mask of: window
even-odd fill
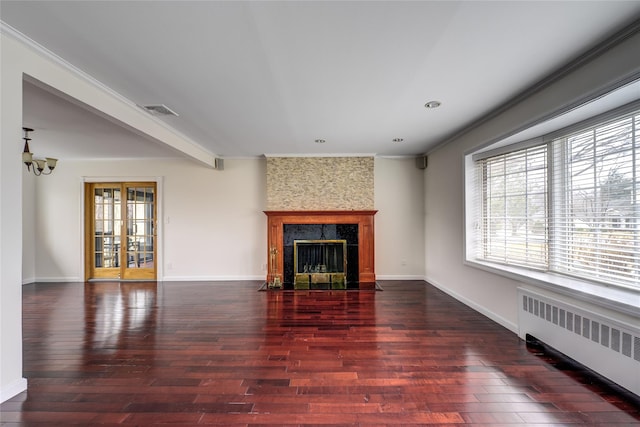
[[[483,235],[483,243],[480,247],[479,258],[509,264],[545,268],[547,264],[547,225],[546,212],[547,190],[547,149],[543,146],[525,149],[489,158],[478,163],[478,172],[481,176],[482,211],[481,220]]]
[[[640,173],[640,107],[635,103],[633,110],[628,108],[553,133],[533,141],[474,155],[472,162],[474,173],[472,193],[472,238],[468,240],[468,258],[485,263],[560,274],[591,281],[640,289]]]

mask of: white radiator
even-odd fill
[[[519,288],[518,292],[519,306],[518,312],[519,320],[519,336],[523,339],[529,334],[546,344],[637,395],[640,395],[640,324],[622,316],[618,319],[611,313],[603,309],[600,313],[596,307],[586,308],[577,301],[573,303],[566,298],[554,298],[553,296],[534,292],[529,289]]]

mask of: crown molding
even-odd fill
[[[444,138],[428,149],[425,155],[431,154],[446,145],[469,133],[475,129],[494,119],[510,109],[539,93],[607,52],[611,49],[640,33],[640,19],[636,19],[627,26],[578,55],[553,72],[511,98],[482,117]],[[635,74],[610,83],[605,87],[596,92],[589,94],[563,108],[561,112],[566,112],[623,86],[635,80],[639,77]],[[524,128],[532,126],[532,124],[527,124]],[[555,116],[561,111],[554,111]],[[502,135],[498,140],[507,136]]]
[[[310,158],[329,157],[327,158],[336,157],[376,157],[376,153],[302,153],[304,154],[296,153],[265,153],[263,157],[270,158],[277,158],[298,157],[303,158],[307,157]]]
[[[13,39],[34,52],[38,55],[54,63],[69,72],[76,77],[91,85],[107,95],[126,105],[134,110],[145,114],[149,120],[162,127],[197,148],[208,153],[214,157],[218,157],[213,153],[163,121],[151,115],[134,102],[93,77],[87,73],[56,54],[3,21],[0,19],[0,34],[4,35]]]
[[[384,159],[415,159],[416,157],[420,157],[423,155],[417,154],[408,154],[404,155],[378,155],[374,156],[377,158]]]
[[[82,70],[51,51],[34,40],[30,38],[4,22],[0,20],[0,33],[8,36],[26,46],[39,55],[44,57],[62,67],[76,76],[87,82],[120,101],[127,104],[132,107],[140,108],[130,100],[112,89]]]

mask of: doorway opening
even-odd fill
[[[156,280],[157,274],[157,190],[155,182],[110,182],[108,183],[85,183],[85,280],[98,279],[129,280]]]

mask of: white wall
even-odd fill
[[[426,275],[427,281],[440,288],[472,307],[482,312],[513,331],[517,331],[516,283],[497,275],[463,265],[464,256],[463,181],[463,151],[459,144],[451,144],[429,155],[429,164],[425,173],[426,227],[428,234],[425,242],[426,248]]]
[[[426,242],[426,278],[430,282],[517,333],[517,282],[497,275],[464,265],[464,217],[463,155],[473,148],[481,146],[495,139],[521,129],[552,113],[581,103],[616,86],[621,82],[640,77],[640,34],[636,33],[604,54],[565,75],[562,79],[539,91],[504,112],[429,154],[429,164],[425,176],[426,229],[429,233]]]
[[[29,283],[35,281],[36,274],[35,267],[36,263],[35,259],[36,253],[36,200],[35,189],[36,177],[23,166],[22,191],[22,249],[22,283]]]
[[[2,37],[0,41],[0,109],[1,115],[0,138],[0,402],[5,400],[24,390],[27,385],[26,379],[22,378],[22,296],[21,292],[22,264],[22,169],[21,156],[22,146],[20,142],[22,137],[22,71],[18,54],[11,44]]]
[[[378,280],[423,279],[425,274],[424,217],[424,170],[418,169],[413,158],[378,158],[374,162],[374,192],[375,208],[378,212],[375,217],[375,260],[376,276]]]
[[[45,179],[37,178],[37,214],[36,224],[38,240],[36,260],[36,276],[38,281],[83,281],[83,182],[87,180],[127,180],[159,178],[159,232],[162,236],[162,246],[159,250],[159,259],[162,263],[159,278],[166,280],[216,280],[263,279],[266,273],[262,268],[266,257],[266,217],[262,211],[265,204],[265,159],[241,160],[227,159],[224,171],[217,171],[183,159],[168,160],[118,161],[60,162],[56,171]]]
[[[174,160],[62,162],[53,174],[44,178],[24,177],[36,187],[35,233],[37,240],[35,259],[35,279],[39,281],[83,281],[83,181],[106,179],[145,179],[160,177],[159,196],[161,217],[159,231],[163,235],[159,258],[162,264],[159,277],[165,280],[263,280],[266,274],[266,217],[263,212],[266,201],[266,159],[226,159],[224,171],[213,170],[187,160]],[[390,279],[422,278],[424,274],[423,214],[424,198],[422,170],[415,168],[413,159],[375,159],[376,223],[376,272],[381,278]]]

